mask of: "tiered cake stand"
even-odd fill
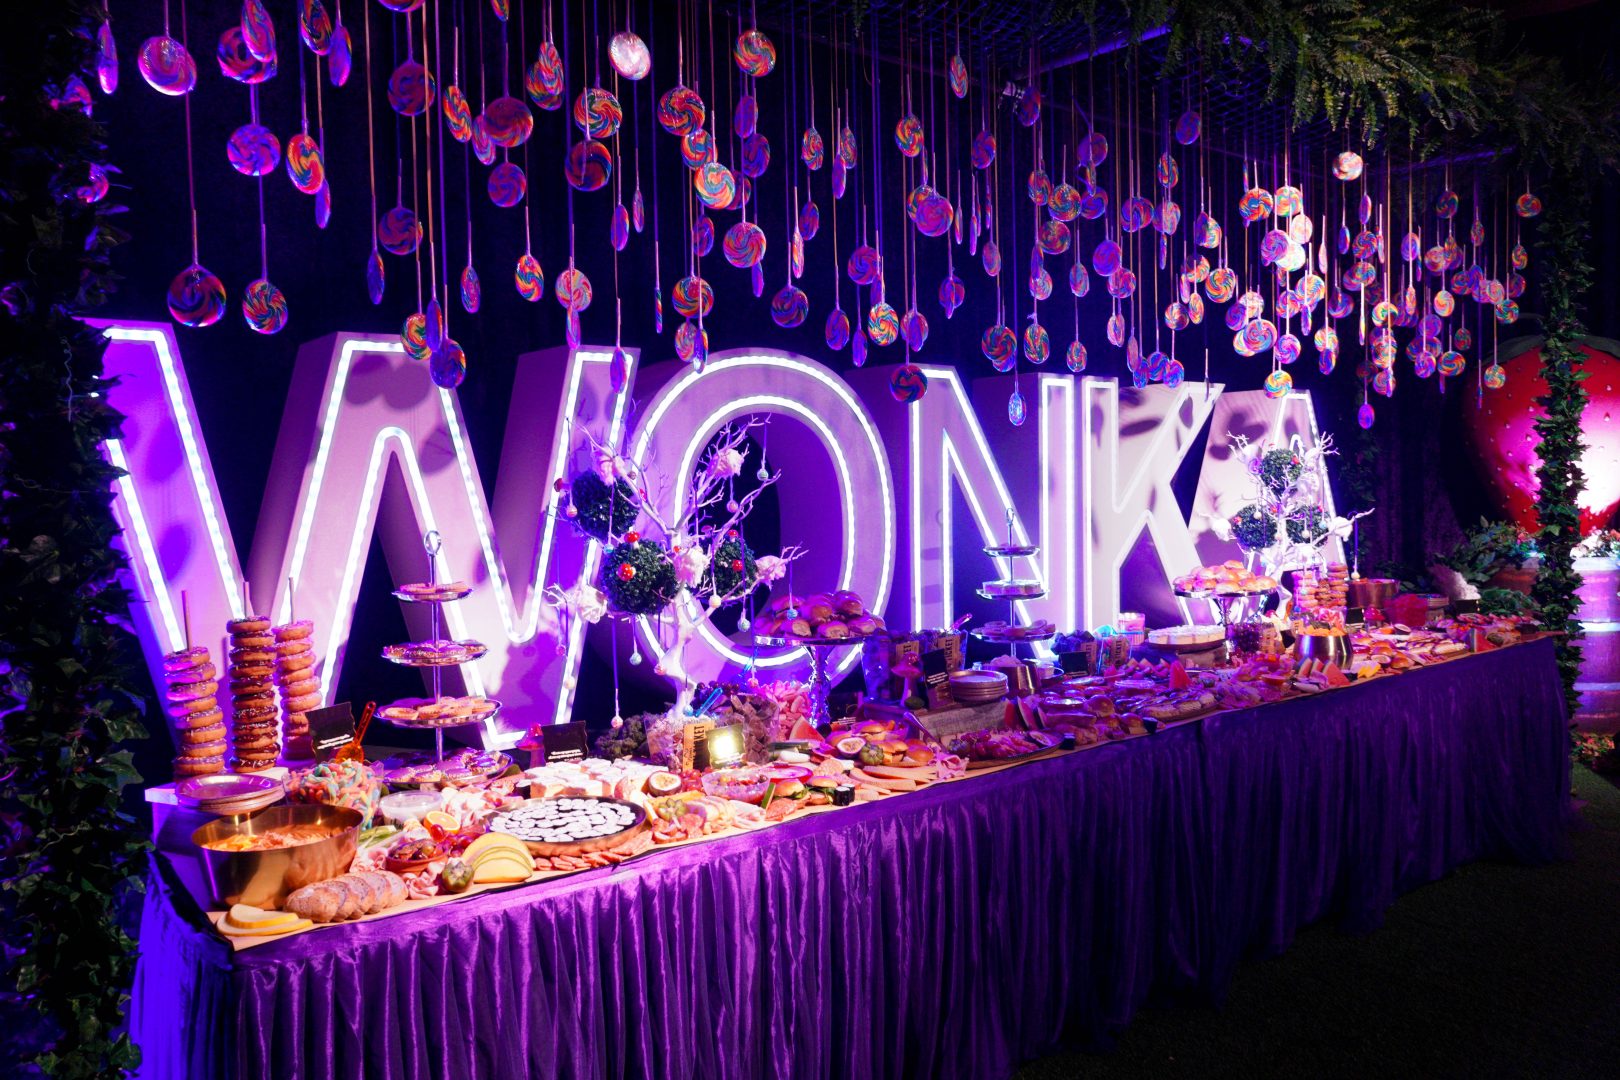
[[[1005,600],[1008,604],[1008,626],[1013,632],[1004,634],[980,629],[971,631],[975,638],[995,644],[1006,644],[1009,648],[1009,656],[1018,659],[1018,645],[1049,641],[1055,636],[1057,630],[1017,633],[1023,626],[1017,617],[1017,602],[1044,598],[1046,590],[1036,583],[1013,580],[985,581],[977,591],[979,596],[992,600]],[[994,558],[1029,558],[1039,554],[1039,546],[1015,543],[1013,532],[1013,514],[1010,508],[1007,514],[1008,536],[1006,544],[985,546],[982,551]]]
[[[1177,589],[1174,594],[1181,598],[1207,601],[1215,613],[1221,626],[1229,632],[1231,625],[1232,609],[1242,602],[1271,595],[1276,590],[1272,589],[1252,592],[1227,592],[1212,590],[1183,590]]]
[[[488,648],[481,642],[444,640],[441,636],[441,609],[443,604],[464,598],[472,592],[469,587],[430,592],[424,595],[399,589],[392,595],[404,602],[430,605],[430,635],[427,641],[406,643],[384,647],[383,657],[402,666],[428,669],[432,701],[442,698],[442,673],[444,668],[470,662],[483,656]],[[386,722],[401,728],[433,730],[435,739],[434,761],[442,766],[447,774],[465,775],[465,770],[456,762],[446,760],[444,749],[444,729],[492,719],[499,711],[501,703],[491,700],[494,709],[476,716],[444,716],[427,720],[390,718],[378,713]],[[424,538],[424,546],[428,559],[428,586],[436,586],[436,558],[442,548],[442,539],[437,531],[429,531]],[[511,761],[505,754],[497,754],[494,764],[500,766],[491,776],[504,771]]]
[[[856,637],[843,638],[803,637],[781,634],[759,634],[753,639],[757,645],[767,647],[805,647],[810,658],[809,691],[811,706],[811,723],[824,729],[832,720],[830,709],[832,654],[837,647],[860,646],[863,639]]]

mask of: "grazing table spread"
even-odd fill
[[[661,849],[600,869],[283,937],[240,950],[216,932],[161,854],[155,857],[140,935],[141,958],[132,1024],[147,1076],[350,1077],[504,1077],[999,1076],[1066,1039],[1094,1037],[1126,1024],[1154,989],[1218,998],[1246,949],[1282,950],[1301,925],[1334,914],[1353,930],[1374,927],[1397,896],[1468,861],[1492,856],[1533,863],[1560,857],[1569,804],[1565,715],[1551,638],[1540,639],[1334,690],[1161,726],[1157,733],[981,771],[894,798],[798,816],[764,829]]]

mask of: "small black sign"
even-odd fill
[[[919,667],[923,674],[924,692],[929,709],[942,709],[954,703],[949,687],[948,657],[943,649],[935,649],[922,654],[919,660]]]
[[[583,760],[587,756],[588,746],[585,721],[546,725],[540,728],[546,763],[562,762]]]
[[[1087,675],[1091,674],[1091,667],[1092,653],[1085,651],[1057,653],[1057,660],[1061,670],[1064,674]]]
[[[1346,610],[1345,622],[1349,625],[1365,624],[1365,609],[1361,607],[1348,607]]]
[[[338,750],[352,742],[355,734],[355,722],[351,703],[345,702],[323,708],[312,710],[306,714],[310,729],[310,736],[316,759],[322,762],[331,760]]]
[[[1478,613],[1480,602],[1478,598],[1454,600],[1451,605],[1453,614],[1458,615]]]

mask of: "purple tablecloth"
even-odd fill
[[[230,953],[160,864],[150,880],[133,1021],[148,1076],[385,1077],[578,1077],[999,1076],[1066,1037],[1096,1035],[1125,1024],[1153,989],[1219,994],[1244,948],[1282,949],[1300,925],[1336,910],[1354,927],[1372,926],[1399,893],[1479,856],[1541,861],[1561,855],[1569,787],[1564,718],[1550,642],[1543,641],[1323,696],[1230,714],[1132,741],[701,845],[657,853],[618,867]]]

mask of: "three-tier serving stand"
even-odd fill
[[[976,592],[980,597],[991,600],[1005,600],[1009,606],[1007,624],[1011,631],[1023,629],[1028,625],[1020,622],[1017,610],[1018,602],[1037,600],[1047,596],[1044,587],[1029,588],[1025,583],[1008,580],[984,581]],[[978,629],[971,631],[975,638],[989,643],[1008,646],[1010,656],[1017,660],[1019,645],[1033,645],[1053,639],[1056,634],[1056,628],[1029,632],[1016,636],[1012,633],[1005,634]],[[991,557],[1000,559],[1031,558],[1039,554],[1040,548],[1035,545],[1017,543],[1014,534],[1014,512],[1009,508],[1006,513],[1007,527],[1007,539],[1005,544],[987,545],[982,550]]]

